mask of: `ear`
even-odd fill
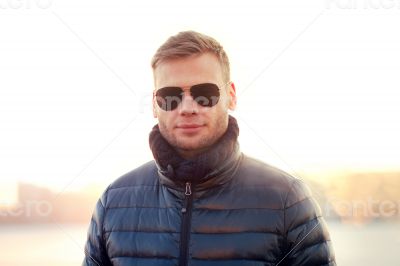
[[[153,91],[152,101],[152,105],[153,117],[156,118],[157,118],[156,99],[155,91]]]
[[[236,90],[235,86],[233,82],[230,82],[229,84],[229,88],[228,92],[230,97],[229,104],[228,108],[232,111],[235,110],[237,103]]]

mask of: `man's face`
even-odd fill
[[[153,93],[153,113],[155,118],[158,118],[159,128],[162,135],[183,157],[188,158],[195,156],[213,145],[223,134],[226,131],[228,123],[228,109],[233,110],[236,104],[236,95],[233,83],[227,83],[223,78],[222,70],[219,62],[216,56],[210,53],[204,53],[202,54],[163,62],[154,70],[155,78],[155,90],[168,86],[181,87],[184,91],[184,95],[182,101],[176,109],[168,111],[161,109],[157,104],[155,97]],[[217,104],[211,107],[205,107],[201,106],[195,102],[190,94],[189,90],[191,86],[203,83],[213,83],[218,85],[220,89],[220,98]]]

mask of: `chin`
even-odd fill
[[[209,145],[209,140],[204,138],[198,137],[194,137],[190,138],[177,138],[177,147],[180,149],[189,151],[194,150],[201,150],[208,147]]]

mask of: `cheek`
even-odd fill
[[[158,109],[157,112],[158,112],[157,117],[160,124],[163,124],[164,127],[168,129],[173,128],[174,122],[176,115],[174,111],[168,112],[163,111]]]
[[[221,92],[220,98],[218,104],[219,105],[220,105],[224,108],[228,108],[230,103],[230,97],[227,91],[222,91],[224,92]]]

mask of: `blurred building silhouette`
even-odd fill
[[[81,192],[66,192],[59,194],[57,194],[49,189],[25,183],[18,183],[17,195],[18,203],[12,206],[0,206],[0,223],[88,223],[96,201],[97,197],[83,191]]]

